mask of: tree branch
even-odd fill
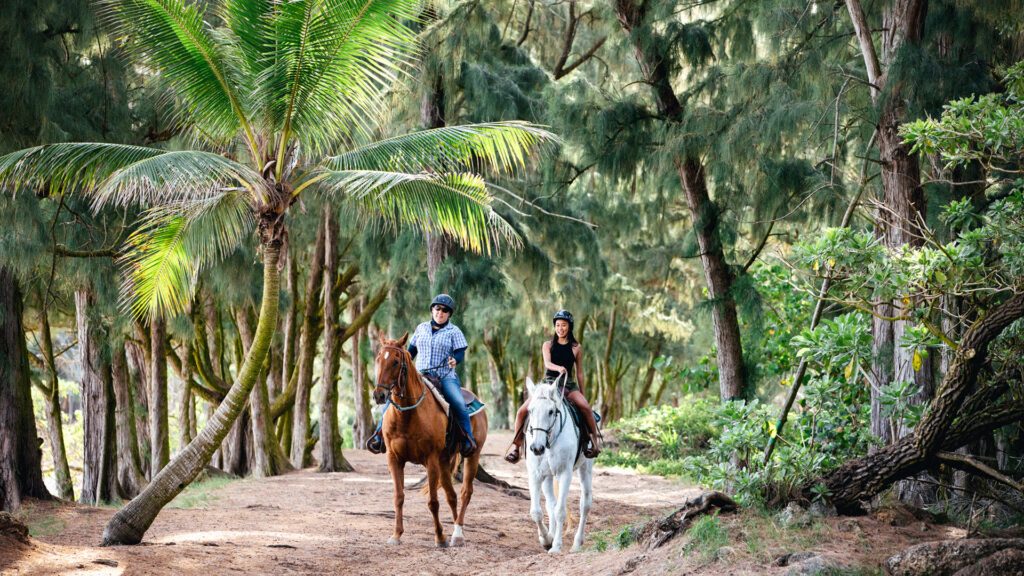
[[[848,9],[863,56],[865,62],[872,102],[876,102],[880,93],[880,87],[881,71],[877,54],[860,0],[846,0]]]
[[[944,461],[957,468],[970,472],[980,473],[991,478],[1024,494],[1024,486],[1007,475],[967,455],[948,452],[941,452],[937,455],[940,460]]]

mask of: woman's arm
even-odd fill
[[[576,377],[580,392],[585,394],[584,389],[585,379],[582,359],[583,355],[581,344],[578,343],[574,346],[575,366]]]
[[[559,365],[552,363],[550,353],[551,341],[547,340],[542,344],[542,355],[545,368],[551,370],[558,372],[565,372],[565,368]]]

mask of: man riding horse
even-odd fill
[[[461,384],[454,368],[463,361],[468,344],[463,332],[449,320],[456,309],[454,298],[444,293],[436,295],[430,304],[431,320],[419,324],[409,341],[408,349],[420,373],[438,380],[438,388],[449,404],[451,415],[461,434],[461,454],[466,457],[476,451],[477,446],[461,391]],[[367,449],[376,454],[384,453],[386,448],[379,426],[366,444]]]

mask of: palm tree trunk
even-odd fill
[[[268,384],[271,350],[264,363],[264,367],[250,393],[249,404],[252,416],[251,423],[252,450],[253,454],[250,469],[252,475],[258,478],[274,476],[291,469],[290,465],[279,444],[271,422],[268,392]],[[255,337],[251,317],[251,310],[246,307],[237,313],[237,321],[244,348],[248,352]]]
[[[264,287],[259,319],[253,344],[237,378],[224,399],[199,435],[154,478],[142,493],[113,516],[105,528],[103,539],[103,545],[138,544],[161,509],[187,486],[204,468],[244,406],[264,364],[263,360],[269,348],[277,321],[280,278],[278,265],[284,224],[276,223],[281,230],[274,240],[264,243]]]
[[[341,290],[338,280],[339,257],[338,248],[338,220],[329,207],[325,207],[323,216],[325,221],[325,251],[323,287],[324,342],[323,368],[321,382],[321,394],[319,428],[319,472],[346,472],[355,470],[343,455],[337,412],[338,406],[337,379],[341,353],[341,329],[339,325],[337,305]]]
[[[45,300],[45,295],[40,290],[40,346],[46,365],[48,381],[48,386],[46,402],[46,412],[48,432],[54,466],[56,483],[59,497],[64,500],[74,501],[73,484],[68,463],[63,433],[62,416],[59,400],[59,382],[55,364],[52,342],[52,338],[48,315],[48,305]]]
[[[182,372],[182,382],[180,399],[178,407],[179,435],[179,451],[185,447],[192,439],[191,431],[192,427],[191,422],[195,418],[192,399],[193,394],[191,389],[192,383],[192,364],[191,359],[193,351],[193,338],[187,338],[184,344],[184,360],[181,364]]]
[[[0,510],[9,511],[17,509],[25,497],[47,499],[52,498],[42,481],[40,450],[32,408],[30,374],[22,317],[22,297],[18,283],[12,271],[0,265]]]
[[[306,446],[309,427],[309,408],[314,358],[316,354],[316,345],[320,330],[318,314],[320,310],[319,297],[321,291],[325,244],[325,223],[321,219],[307,283],[302,339],[299,351],[299,370],[292,417],[292,425],[290,451],[290,459],[293,466],[300,469],[306,466]]]

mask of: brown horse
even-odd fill
[[[433,517],[435,533],[435,544],[439,547],[447,546],[439,516],[438,483],[444,489],[455,523],[450,545],[458,546],[464,545],[463,529],[466,510],[473,493],[473,480],[477,472],[482,449],[486,439],[488,423],[485,410],[471,417],[471,424],[478,449],[466,459],[461,493],[462,503],[460,510],[452,481],[452,473],[458,454],[450,454],[446,449],[445,437],[448,419],[438,401],[427,389],[406,348],[408,337],[407,332],[400,340],[392,340],[381,337],[375,364],[377,378],[374,391],[374,398],[377,404],[383,404],[390,395],[391,405],[384,414],[382,431],[387,450],[388,465],[394,484],[395,529],[389,544],[399,545],[404,530],[402,513],[404,501],[404,465],[409,462],[425,465],[427,472],[428,507]]]

